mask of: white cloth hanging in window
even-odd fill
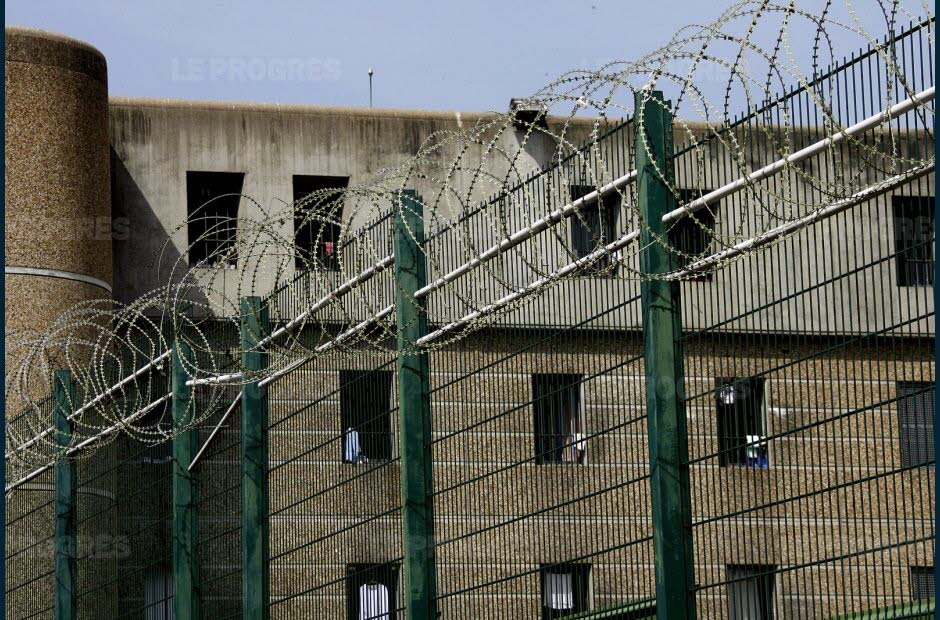
[[[585,434],[577,432],[573,434],[573,443],[575,451],[575,461],[579,463],[583,461],[586,454],[587,441]]]
[[[359,463],[361,455],[360,451],[359,434],[355,429],[350,428],[346,430],[345,440],[345,444],[344,448],[345,460],[352,463]]]
[[[174,585],[171,573],[168,566],[159,564],[148,569],[144,576],[144,620],[173,620],[173,601]]]
[[[379,583],[362,585],[359,590],[359,620],[388,620],[389,616],[389,594],[386,586]]]
[[[745,439],[747,444],[746,455],[748,459],[759,459],[762,450],[761,443],[761,435],[746,435]]]
[[[547,607],[553,609],[572,609],[574,605],[573,578],[571,573],[562,573],[546,572],[545,579],[544,602]]]

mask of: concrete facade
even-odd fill
[[[905,349],[884,342],[830,355],[826,342],[809,344],[777,336],[747,344],[705,339],[685,356],[690,455],[692,470],[693,531],[700,617],[727,617],[727,593],[723,584],[728,566],[762,564],[788,569],[777,576],[773,601],[779,617],[821,617],[911,600],[910,566],[933,565],[932,542],[913,542],[929,533],[934,490],[929,467],[901,472],[900,431],[895,382],[933,377],[932,349],[925,343]],[[494,330],[432,355],[432,373],[438,579],[445,617],[535,618],[539,613],[538,566],[581,557],[592,566],[592,600],[596,609],[652,596],[653,582],[644,367],[642,360],[642,342],[638,333],[562,334],[532,349],[525,334]],[[380,367],[383,360],[348,353],[312,362],[270,391],[272,470],[271,521],[273,617],[341,617],[347,603],[342,579],[348,564],[394,562],[401,555],[398,463],[353,466],[342,462],[339,369]],[[588,377],[583,388],[588,458],[584,465],[532,463],[533,416],[531,374],[536,372],[578,373]],[[718,465],[714,378],[766,374],[765,399],[771,466],[765,470]],[[397,442],[395,411],[391,411],[393,443]]]
[[[370,181],[383,169],[406,164],[433,133],[463,130],[488,117],[478,113],[443,112],[153,100],[111,99],[110,130],[112,138],[114,217],[126,219],[130,236],[115,242],[115,297],[128,302],[157,287],[167,276],[166,270],[188,247],[187,231],[178,229],[187,216],[185,172],[189,171],[245,172],[243,194],[253,199],[240,201],[239,217],[261,220],[269,212],[292,202],[292,175],[348,177],[350,187]],[[554,156],[555,144],[540,134],[528,141],[518,166],[527,173],[540,169]],[[431,155],[435,165],[445,167],[460,155],[458,144]],[[518,130],[503,133],[499,146],[516,153],[524,134]],[[478,146],[463,154],[466,168],[475,168],[483,159],[483,148]],[[276,285],[270,273],[263,271],[253,294],[265,294]],[[378,214],[374,211],[343,214],[343,219],[363,223]],[[420,193],[432,195],[439,189],[433,182],[420,180],[413,187]],[[590,121],[571,128],[572,140],[578,141],[590,131]],[[293,221],[285,221],[280,232],[284,238],[293,239]],[[493,162],[486,171],[498,176],[505,166]],[[480,198],[495,190],[491,187],[480,191]],[[468,173],[456,175],[463,182]]]
[[[239,217],[259,221],[293,199],[291,181],[294,174],[348,177],[350,187],[370,181],[378,171],[408,162],[431,134],[471,127],[486,116],[481,114],[125,99],[111,101],[110,126],[112,149],[114,216],[126,224],[127,237],[114,240],[115,299],[130,302],[165,282],[188,244],[186,228],[186,171],[242,172],[245,176]],[[894,224],[885,198],[878,198],[834,221],[821,221],[801,245],[785,244],[783,252],[753,254],[744,263],[716,272],[711,282],[682,284],[687,295],[701,298],[732,285],[749,291],[745,298],[684,306],[683,324],[691,329],[727,321],[727,329],[765,330],[733,320],[750,306],[756,307],[801,290],[800,270],[827,270],[831,274],[860,255],[887,256],[894,252]],[[906,298],[915,296],[914,307],[932,310],[933,298],[928,289],[904,291],[904,299],[873,296],[851,316],[838,313],[855,293],[836,283],[773,316],[775,331],[872,331],[908,320]],[[570,243],[541,237],[518,247],[474,281],[476,306],[494,302],[507,292],[507,284],[524,285],[572,261]],[[567,325],[597,314],[620,291],[618,278],[581,278],[563,282],[540,297],[541,303],[517,310],[514,321],[526,325]],[[767,138],[747,136],[736,136],[752,150],[746,163],[727,165],[729,154],[720,148],[688,153],[677,161],[677,182],[681,188],[715,188],[734,180],[751,168],[775,160],[781,145]],[[467,230],[429,247],[429,278],[438,277],[497,242],[505,233],[491,214],[471,218]],[[265,264],[204,272],[219,293],[217,303],[251,286],[253,294],[266,294],[295,275],[293,263],[281,253]],[[744,217],[746,196],[724,200],[717,217],[715,246],[725,246],[781,223],[772,216]],[[802,200],[827,204],[832,200],[821,192],[834,174],[824,157],[806,162],[777,181]],[[349,249],[340,272],[318,274],[310,288],[298,286],[297,294],[325,293],[386,253],[379,247],[368,247],[359,252]],[[524,172],[544,169],[556,153],[555,142],[543,134],[527,144],[520,166]],[[447,322],[475,309],[445,289],[435,294],[430,307],[432,321]],[[464,171],[474,170],[484,158],[483,148],[475,145],[462,155],[453,143],[433,154],[434,165],[447,167],[460,156]],[[886,135],[878,135],[866,148],[897,148],[903,156],[923,156],[925,135],[915,133],[892,137],[896,144],[888,147]],[[533,203],[531,216],[514,215],[508,224],[514,232],[549,211],[546,197],[517,192],[515,208]],[[841,153],[846,174],[865,175],[870,183],[880,178],[869,171],[864,149],[850,148]],[[771,258],[778,264],[799,266],[792,277],[769,286],[759,275],[772,268]],[[566,138],[576,144],[589,136],[595,120],[583,117],[570,124]],[[676,124],[676,145],[708,133],[702,123]],[[617,219],[616,234],[624,234],[637,225],[630,204],[624,204]],[[438,180],[417,178],[413,188],[430,200],[442,189]],[[626,173],[624,156],[605,152],[608,177]],[[789,148],[797,149],[823,137],[815,128],[791,137]],[[590,183],[576,161],[561,171],[569,184]],[[774,185],[763,185],[756,211],[775,209]],[[605,317],[607,327],[634,329],[641,326],[619,312]],[[502,133],[498,145],[511,153],[519,149],[522,131]],[[917,195],[932,196],[933,173],[905,189]],[[482,170],[498,179],[506,173],[500,157],[489,156]],[[347,315],[363,319],[385,305],[380,301],[376,307],[346,307]],[[342,215],[355,226],[375,218],[375,210]],[[634,138],[628,129],[606,149],[630,149]],[[635,248],[626,250],[626,279],[639,268]],[[932,335],[933,323],[919,320],[906,331]],[[895,284],[897,276],[892,264],[884,264],[877,274]],[[460,172],[451,179],[455,187],[470,187],[469,172]],[[283,239],[293,239],[293,221],[284,221],[277,232]],[[556,227],[560,238],[569,239],[575,217]],[[842,238],[845,230],[868,230],[872,238]],[[884,218],[877,230],[865,228],[870,217]],[[559,131],[563,119],[549,119],[551,131]],[[568,195],[556,176],[556,196]],[[828,263],[814,265],[812,257],[826,255]],[[577,306],[563,302],[571,297],[583,300]],[[481,201],[493,191],[479,191]],[[637,282],[629,292],[639,294]],[[275,264],[288,266],[279,273]]]

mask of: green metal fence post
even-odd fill
[[[72,620],[77,617],[76,598],[77,571],[76,554],[77,526],[76,515],[76,466],[74,461],[66,457],[65,452],[70,445],[72,438],[72,423],[69,419],[75,400],[75,389],[70,370],[57,370],[54,375],[55,415],[56,443],[59,453],[54,472],[55,498],[55,620]]]
[[[651,480],[657,609],[657,618],[680,619],[695,618],[693,555],[691,535],[691,514],[685,410],[683,360],[680,345],[681,326],[679,282],[645,278],[641,284]],[[661,221],[662,215],[670,210],[676,201],[666,182],[673,182],[673,165],[669,158],[672,152],[672,116],[661,92],[636,93],[636,129],[636,162],[638,173],[638,199],[642,219],[640,267],[644,275],[671,271],[671,253],[655,239],[665,237],[668,227]]]
[[[240,304],[241,320],[242,364],[246,377],[243,385],[241,427],[242,493],[242,569],[243,619],[266,620],[269,616],[269,537],[267,472],[268,468],[267,423],[266,399],[259,384],[260,377],[250,377],[261,371],[266,362],[265,355],[257,345],[268,331],[268,311],[260,297],[253,296],[242,299]]]
[[[191,347],[181,339],[177,339],[172,352],[172,413],[175,432],[173,442],[173,573],[174,591],[173,606],[175,619],[199,619],[198,564],[196,555],[197,521],[195,503],[196,499],[195,480],[189,468],[197,448],[198,431],[194,428],[183,431],[178,430],[192,422],[194,415],[192,399],[192,387],[186,384],[190,377],[186,368],[192,368],[193,354]]]
[[[427,318],[423,302],[414,298],[414,293],[426,284],[426,264],[422,246],[424,242],[423,203],[413,189],[402,192],[400,208],[396,210],[394,239],[395,273],[397,283],[396,310],[397,329],[401,473],[404,545],[404,569],[408,619],[436,619],[433,510],[431,498],[432,492],[430,381],[428,353],[417,350],[415,342],[427,332]]]

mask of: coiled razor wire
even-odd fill
[[[846,130],[851,123],[839,115],[833,86],[817,79],[849,49],[843,41],[872,49],[886,68],[885,107],[916,115],[925,139],[932,140],[933,103],[903,71],[892,42],[900,22],[918,22],[933,46],[932,5],[870,0],[861,3],[753,1],[737,2],[710,25],[683,27],[666,45],[634,61],[611,62],[597,69],[567,72],[522,102],[529,112],[491,113],[464,130],[435,131],[410,160],[379,172],[370,182],[349,188],[316,190],[298,202],[266,206],[245,195],[261,217],[239,217],[234,235],[230,223],[208,215],[212,200],[172,231],[159,262],[164,285],[128,305],[107,301],[84,302],[66,311],[44,332],[6,333],[8,357],[17,363],[7,371],[7,481],[14,481],[56,458],[87,456],[123,432],[149,444],[165,441],[177,431],[168,412],[170,352],[177,338],[190,346],[195,355],[182,361],[190,382],[207,392],[186,426],[201,424],[214,411],[229,406],[233,394],[245,381],[272,380],[316,355],[368,350],[382,356],[396,355],[393,303],[396,298],[390,226],[382,239],[366,233],[369,217],[391,222],[405,188],[434,188],[421,197],[427,235],[448,235],[449,243],[423,243],[431,282],[421,297],[435,296],[439,303],[427,304],[429,323],[445,327],[414,346],[426,349],[444,346],[538,298],[539,293],[588,268],[604,271],[608,277],[640,279],[637,238],[644,223],[636,207],[634,177],[605,163],[601,145],[610,128],[626,122],[646,149],[642,108],[634,109],[638,92],[645,103],[667,106],[703,181],[708,149],[719,149],[742,179],[743,207],[751,215],[748,229],[709,230],[713,244],[703,255],[686,255],[658,235],[652,238],[689,263],[712,271],[798,231],[818,215],[873,188],[872,170],[882,184],[923,175],[933,170],[934,160],[914,157],[886,114],[874,120],[881,139],[866,141]],[[775,94],[795,87],[807,93],[827,136],[841,135],[855,157],[824,175],[788,159],[802,146],[792,110],[782,102],[782,115],[755,125],[735,127],[731,109],[757,110]],[[568,234],[575,219],[587,227],[582,201],[572,201],[566,190],[576,169],[579,182],[619,201],[629,216],[624,237],[603,240],[596,252],[580,257]],[[278,299],[290,299],[299,311],[279,317],[279,328],[263,342],[270,362],[259,376],[241,368],[240,299],[260,295],[277,312]],[[54,370],[70,369],[76,384],[71,449],[63,453],[50,426]],[[553,162],[561,183],[544,185],[548,200],[537,201],[525,183],[543,172],[527,156],[527,145],[554,143]],[[339,226],[329,270],[316,252],[297,256],[290,226],[311,225],[318,248],[329,228]],[[222,244],[200,264],[192,267],[188,250],[167,266],[171,248],[185,248],[188,225],[201,218],[203,234],[187,247],[232,233],[233,242]],[[660,170],[682,209],[670,222],[684,216],[702,228],[712,207],[698,186],[690,203]],[[755,146],[781,160],[778,184],[761,184],[754,178],[751,153]],[[504,264],[523,264],[531,280],[520,283],[506,277]],[[479,239],[480,222],[470,226],[468,212],[484,222],[490,236]],[[593,119],[586,145],[582,129],[584,116]],[[529,233],[551,240],[550,244],[526,243]],[[651,97],[654,90],[664,91],[666,103]],[[689,269],[656,277],[685,277]],[[861,15],[880,16],[868,24]]]

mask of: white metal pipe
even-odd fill
[[[393,311],[394,306],[390,305],[364,321],[341,333],[328,342],[321,345],[314,350],[318,353],[324,352],[362,330],[369,325],[385,318]],[[191,379],[186,382],[187,386],[209,385],[226,384],[244,380],[246,376],[241,371],[218,376],[199,379]],[[308,360],[299,360],[261,381],[259,385],[263,386],[276,379],[290,370]]]
[[[318,347],[316,351],[320,353],[324,352],[356,333],[364,329],[369,325],[385,318],[393,311],[394,306],[388,306],[377,314],[340,334],[334,339]],[[235,399],[198,452],[187,470],[191,471],[200,459],[202,455],[214,439],[231,412],[242,397],[241,391]],[[279,379],[309,360],[311,358],[302,358],[260,381],[258,387],[263,387]],[[228,375],[229,378],[235,375]]]
[[[316,352],[321,353],[326,352],[357,333],[365,329],[372,324],[381,321],[390,315],[394,310],[394,305],[389,305],[378,313],[347,330],[328,342],[316,348]]]
[[[679,279],[699,272],[722,261],[741,254],[747,251],[767,244],[789,233],[811,224],[828,218],[897,188],[904,184],[930,174],[935,168],[935,161],[928,164],[913,168],[899,175],[893,176],[852,195],[813,212],[801,218],[774,228],[738,243],[715,254],[690,263],[687,267],[671,274],[670,279]]]
[[[737,192],[751,184],[762,180],[782,170],[791,164],[800,162],[844,141],[848,138],[863,133],[934,99],[936,88],[930,87],[914,96],[896,104],[888,109],[871,116],[837,133],[823,139],[770,164],[752,172],[747,175],[708,193],[695,200],[664,215],[661,220],[665,223],[671,223],[689,213],[693,213],[721,199]]]
[[[579,210],[585,205],[590,204],[623,187],[635,180],[638,172],[634,170],[596,190],[563,206],[499,242],[469,261],[463,264],[431,283],[417,290],[414,295],[415,299],[420,299],[467,273],[478,266],[494,258],[503,252],[522,243],[538,233],[543,231]]]
[[[244,373],[240,372],[235,373],[231,373],[214,377],[210,377],[198,379],[190,379],[186,381],[186,385],[191,386],[225,384],[241,381],[244,377]]]
[[[394,254],[380,260],[374,265],[348,280],[320,299],[308,309],[274,332],[260,341],[258,347],[263,346],[293,329],[307,318],[333,301],[353,290],[357,286],[394,264]],[[171,350],[167,350],[137,370],[74,411],[68,419],[72,421],[98,403],[112,395],[124,386],[142,376],[171,356]],[[39,442],[45,437],[53,433],[55,429],[49,428],[7,453],[4,459],[9,460],[17,453],[27,449]],[[241,372],[219,377],[187,381],[188,386],[217,383],[224,383],[241,380]]]
[[[264,387],[285,375],[307,362],[312,358],[308,357],[304,357],[293,362],[287,366],[263,379],[259,383],[259,387]]]
[[[392,310],[394,306],[388,306],[372,317],[356,325],[329,342],[319,346],[316,350],[318,353],[326,350],[335,343],[341,342],[367,325],[386,317]],[[219,376],[200,379],[191,379],[186,382],[187,386],[222,384],[237,382],[245,379],[244,373],[238,372]],[[274,374],[264,379],[258,384],[262,387],[308,360],[304,359],[295,362]]]
[[[195,456],[188,467],[188,471],[192,471],[195,466],[199,461],[206,450],[221,429],[223,425],[242,398],[243,393],[241,390],[221,418],[212,432]]]
[[[309,317],[330,303],[350,292],[356,287],[394,264],[394,253],[382,259],[375,264],[344,283],[320,299],[309,308],[283,326],[279,328],[260,341],[257,346],[262,347],[290,331],[299,325]]]
[[[130,375],[121,380],[88,402],[71,413],[66,420],[70,421],[74,421],[78,416],[87,411],[96,404],[109,397],[115,392],[119,390],[129,383],[150,371],[152,367],[157,366],[171,356],[171,351],[168,350],[155,358]],[[4,456],[7,461],[18,453],[28,449],[40,441],[45,437],[54,432],[54,428],[50,428],[41,432],[26,442],[14,448]]]
[[[630,244],[638,238],[640,233],[637,229],[624,235],[617,240],[603,247],[596,250],[584,257],[566,265],[556,271],[506,295],[498,300],[460,318],[419,339],[416,344],[422,346],[479,318],[486,316],[515,301],[536,292],[551,281],[568,275],[604,256],[616,252]]]
[[[124,427],[129,423],[144,415],[163,402],[172,397],[172,392],[170,392],[147,405],[134,413],[111,426],[67,449],[65,453],[65,457],[72,456],[83,448],[88,446],[99,440]],[[9,492],[37,477],[54,466],[55,462],[53,461],[34,470],[25,476],[5,487],[5,494]]]

